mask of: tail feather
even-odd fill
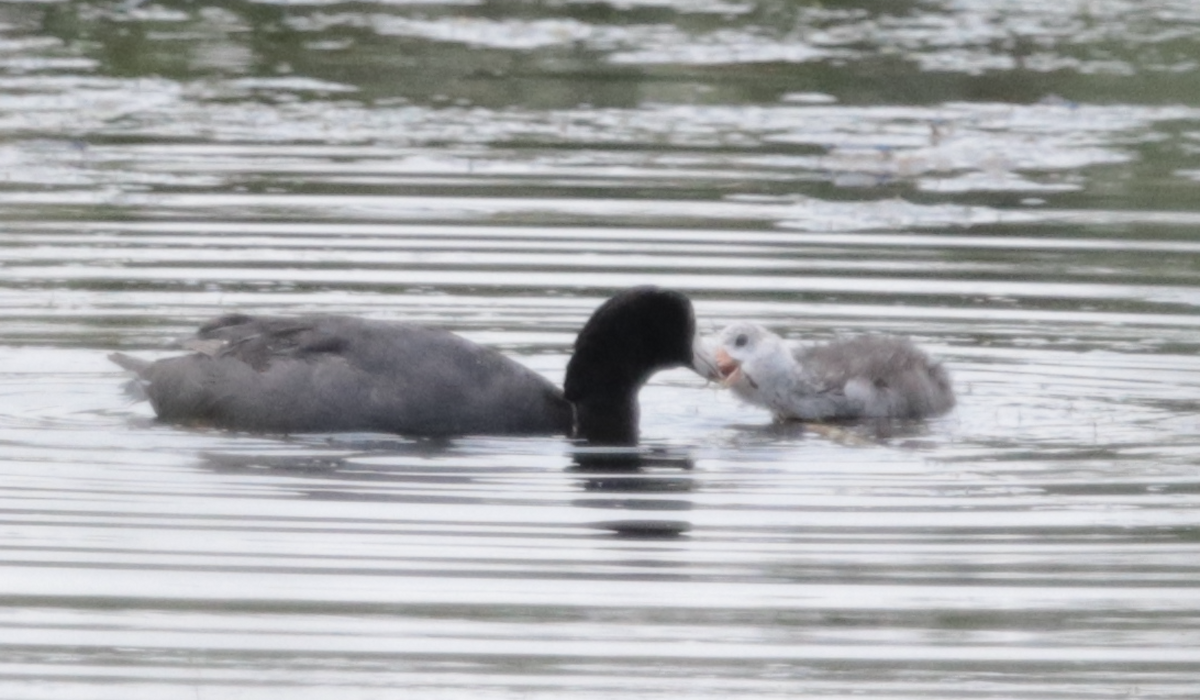
[[[118,352],[108,354],[108,359],[126,370],[133,372],[138,375],[124,383],[123,390],[135,401],[144,401],[149,399],[147,390],[149,382],[145,375],[152,362]]]
[[[113,352],[108,355],[108,359],[123,368],[141,375],[147,370],[152,363],[149,361],[119,352]]]

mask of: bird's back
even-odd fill
[[[480,347],[452,333],[410,325],[336,316],[283,318],[231,315],[205,324],[190,345],[196,353],[157,361],[139,372],[148,383],[147,395],[163,420],[265,432],[381,431],[421,435],[448,435],[474,433],[569,433],[572,410],[553,383],[492,349]]]
[[[821,401],[835,413],[827,417],[880,417],[917,418],[939,415],[948,411],[954,406],[955,400],[949,374],[941,363],[933,361],[907,338],[885,335],[863,335],[809,347],[799,348],[795,351],[800,381],[826,396]]]

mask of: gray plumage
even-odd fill
[[[411,325],[339,316],[283,318],[231,315],[206,323],[190,346],[196,353],[148,363],[117,354],[113,360],[136,373],[146,382],[146,393],[157,415],[165,421],[260,432],[333,432],[359,430],[427,435],[449,435],[473,433],[547,433],[571,431],[572,410],[559,391],[549,380],[490,349],[481,347],[448,332]]]
[[[949,373],[941,363],[933,361],[907,338],[888,335],[863,335],[810,346],[790,347],[783,339],[758,325],[742,323],[731,325],[706,342],[707,360],[696,364],[712,379],[720,380],[746,402],[770,409],[777,418],[812,421],[861,418],[922,418],[944,414],[956,404]]]
[[[164,421],[256,432],[315,432],[374,431],[416,435],[513,434],[577,434],[595,443],[632,444],[637,442],[637,391],[654,371],[692,363],[695,328],[690,301],[682,294],[646,286],[623,291],[600,306],[580,333],[567,376],[567,395],[539,374],[500,354],[449,332],[412,325],[340,316],[268,317],[228,315],[205,324],[188,346],[194,353],[150,362],[116,352],[109,358],[137,374],[157,415]]]

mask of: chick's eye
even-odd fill
[[[739,334],[735,339],[734,343],[735,347],[740,348],[745,346],[748,342],[748,338],[746,334]]]

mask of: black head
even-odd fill
[[[564,388],[565,397],[575,405],[580,433],[592,443],[633,444],[637,442],[637,392],[651,375],[662,369],[692,365],[695,334],[695,321],[690,299],[678,292],[645,285],[620,292],[598,308],[577,336],[574,354],[568,365]]]

